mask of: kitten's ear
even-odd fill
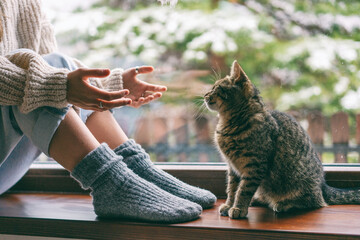
[[[232,65],[231,72],[231,79],[233,79],[234,83],[237,84],[243,82],[249,81],[250,82],[246,74],[236,60],[235,60]]]
[[[242,86],[243,92],[244,92],[246,96],[250,96],[253,94],[254,90],[254,89],[253,85],[248,77],[236,60],[235,60],[232,65],[231,71],[231,75],[230,77],[235,85],[237,85]]]

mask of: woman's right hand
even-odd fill
[[[92,69],[80,68],[67,74],[68,81],[67,86],[67,101],[72,104],[78,107],[85,109],[97,111],[103,111],[111,109],[117,107],[123,106],[131,104],[132,100],[123,96],[129,95],[129,90],[125,89],[120,91],[110,92],[91,86],[88,79],[93,77],[98,78],[102,78],[107,77],[110,73],[110,69]],[[102,103],[100,105],[100,99]]]

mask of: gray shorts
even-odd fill
[[[0,194],[6,191],[18,181],[27,171],[32,163],[42,152],[48,156],[49,145],[52,138],[60,123],[64,118],[71,106],[61,109],[49,107],[44,107],[38,108],[27,114],[20,113],[18,106],[0,106]],[[74,71],[76,67],[72,60],[60,54],[55,53],[44,56],[44,58],[51,66],[59,68],[66,68]],[[93,112],[86,110],[80,110],[80,118],[85,122],[87,118]]]

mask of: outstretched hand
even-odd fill
[[[123,79],[123,88],[130,91],[129,95],[126,96],[133,101],[128,105],[136,108],[141,106],[161,97],[163,92],[167,90],[166,86],[151,84],[145,82],[136,78],[137,74],[143,74],[150,73],[155,69],[150,66],[143,66],[141,67],[131,68],[124,71],[122,75]]]
[[[97,111],[103,111],[117,107],[123,106],[131,104],[132,100],[124,97],[129,94],[129,90],[125,89],[120,91],[110,92],[91,86],[88,79],[93,77],[98,78],[102,78],[107,77],[110,73],[110,69],[90,69],[80,68],[76,70],[71,72],[67,76],[68,80],[67,89],[67,101],[72,104],[78,107],[85,109]]]

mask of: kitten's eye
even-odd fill
[[[226,100],[228,99],[228,95],[226,90],[225,87],[219,85],[218,88],[218,94],[221,98]]]
[[[222,87],[220,86],[222,85],[216,85],[213,90],[214,93],[218,94],[219,93],[219,89],[220,91]]]

